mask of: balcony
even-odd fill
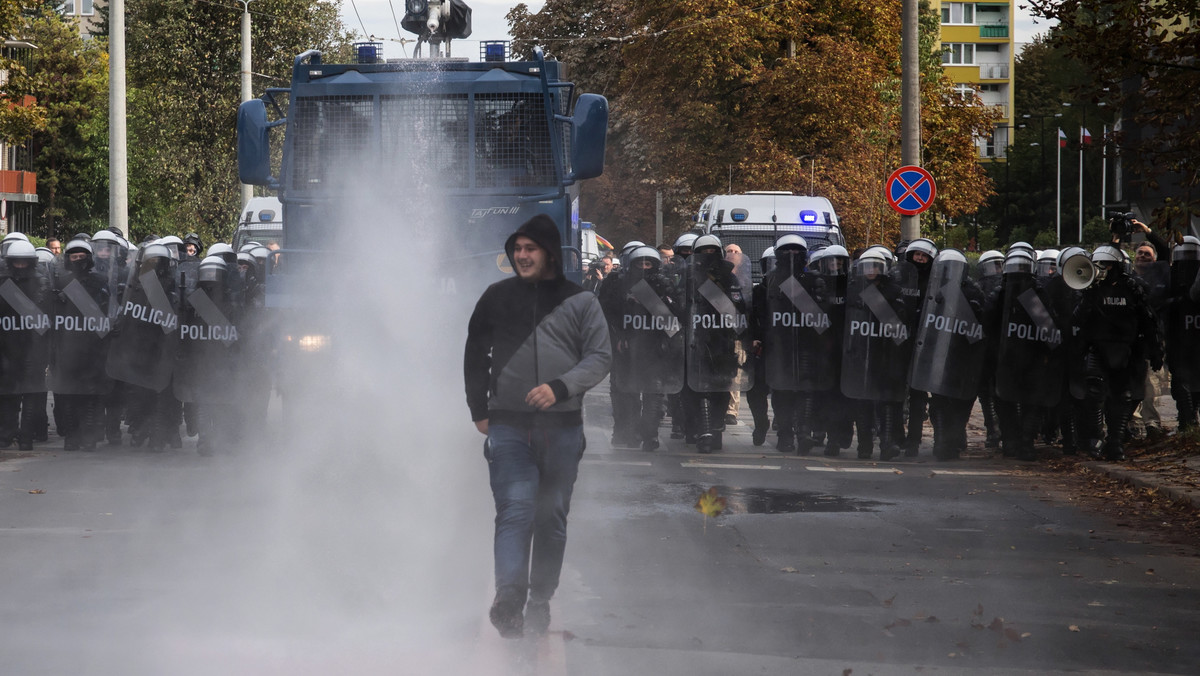
[[[27,202],[37,202],[36,185],[36,172],[4,170],[0,172],[0,198],[16,201]]]
[[[1009,78],[1009,65],[1006,63],[982,63],[978,65],[979,69],[979,76],[981,80],[1005,80]]]
[[[1009,25],[1006,23],[990,23],[979,25],[979,37],[982,39],[993,38],[1009,38]]]

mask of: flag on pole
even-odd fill
[[[612,251],[615,251],[615,248],[609,241],[597,234],[596,237],[597,244],[602,248]]]
[[[1081,144],[1084,146],[1090,146],[1092,142],[1092,136],[1089,131],[1085,128],[1081,128]]]
[[[1058,144],[1060,148],[1065,148],[1067,144],[1067,137],[1064,132],[1060,127],[1058,130]]]

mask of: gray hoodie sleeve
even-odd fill
[[[607,322],[596,296],[590,293],[579,293],[565,301],[572,305],[572,314],[576,324],[575,329],[578,341],[579,360],[573,367],[549,384],[561,401],[564,390],[567,397],[576,398],[601,382],[611,369],[612,357]]]

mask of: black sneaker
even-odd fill
[[[538,635],[545,634],[548,630],[550,622],[550,609],[549,602],[539,602],[531,600],[526,607],[524,617],[524,626],[531,634]]]
[[[650,452],[658,449],[660,445],[659,439],[655,438],[653,439],[647,439],[642,441],[641,446],[642,451]]]
[[[755,428],[752,434],[752,442],[754,446],[760,446],[764,445],[767,435],[767,429],[765,428]]]
[[[523,634],[524,620],[519,602],[497,598],[494,602],[489,612],[489,618],[492,624],[503,638],[520,638]]]

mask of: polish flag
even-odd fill
[[[1058,143],[1060,148],[1065,148],[1067,145],[1067,137],[1060,127],[1058,130]]]
[[[1081,128],[1081,144],[1085,146],[1090,146],[1092,142],[1092,136],[1089,131],[1085,128]]]

